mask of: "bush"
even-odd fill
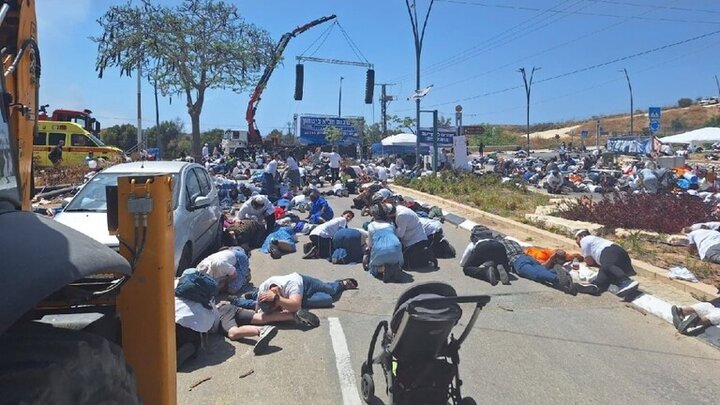
[[[689,98],[682,98],[678,100],[678,106],[682,108],[688,107],[692,105],[693,104],[693,100]]]
[[[593,222],[609,228],[617,228],[638,229],[670,234],[680,232],[682,228],[698,222],[718,221],[718,216],[713,213],[713,207],[697,197],[686,194],[677,195],[669,193],[655,195],[649,194],[622,194],[616,193],[611,195],[605,195],[601,201],[590,204],[579,199],[561,208],[557,215],[565,219]]]

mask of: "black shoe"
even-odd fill
[[[679,330],[679,326],[683,319],[683,318],[680,312],[680,308],[674,305],[671,307],[671,311],[673,322],[674,327],[678,330]]]
[[[278,259],[282,257],[282,252],[281,252],[277,243],[277,240],[272,240],[268,248],[270,256],[274,259]]]
[[[492,266],[487,266],[485,267],[481,266],[480,269],[485,269],[485,277],[488,282],[493,286],[497,285],[498,283],[498,279],[497,270]]]
[[[594,284],[590,283],[576,283],[575,286],[577,292],[586,294],[595,295],[599,295],[600,291],[598,286]]]
[[[682,321],[680,323],[677,328],[680,333],[682,334],[686,334],[687,330],[692,326],[696,326],[699,319],[699,316],[696,314],[691,314],[686,318]]]
[[[510,281],[508,273],[503,264],[498,264],[497,267],[497,271],[499,275],[500,280],[503,285],[510,285]]]
[[[312,242],[308,242],[303,245],[303,254],[307,254],[312,248],[313,246]]]
[[[637,289],[639,285],[639,282],[634,280],[629,279],[625,279],[619,286],[618,285],[619,289],[616,293],[617,296],[623,296]]]
[[[277,335],[278,331],[277,327],[269,325],[262,327],[259,337],[253,349],[255,355],[261,354],[265,352],[268,346],[270,341]]]
[[[577,295],[577,288],[575,284],[572,279],[572,277],[562,266],[556,265],[553,268],[559,280],[557,287],[562,291],[573,296]]]
[[[312,246],[312,247],[303,257],[303,259],[313,259],[317,258],[317,256],[318,250],[316,246]]]
[[[319,326],[320,321],[318,316],[305,309],[301,309],[295,313],[294,318],[296,324],[303,326],[309,326],[314,328]]]

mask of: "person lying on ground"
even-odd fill
[[[340,217],[332,219],[315,227],[310,233],[310,242],[304,245],[304,254],[303,259],[330,258],[332,254],[332,240],[336,233],[339,229],[346,228],[348,223],[354,218],[354,213],[349,210],[345,210]]]
[[[582,229],[575,233],[576,243],[580,248],[586,264],[591,267],[599,267],[598,274],[592,283],[579,283],[577,287],[579,292],[595,294],[599,294],[607,290],[610,284],[618,286],[617,296],[624,296],[638,288],[639,283],[629,277],[636,274],[628,254],[622,247],[606,239],[591,235],[588,230]]]
[[[429,255],[428,241],[418,216],[413,210],[401,205],[393,205],[388,216],[395,224],[395,234],[402,243],[403,249],[404,264],[406,269],[411,269],[423,267],[427,265],[431,258]]]
[[[576,286],[572,279],[571,275],[562,267],[558,264],[544,265],[532,257],[525,254],[521,245],[517,242],[506,237],[498,237],[497,240],[504,246],[510,268],[516,272],[519,276],[535,281],[542,284],[548,284],[557,289],[571,295],[576,295],[577,291]],[[545,263],[553,263],[558,260],[552,258]]]
[[[247,219],[253,219],[261,222],[264,218],[266,235],[273,231],[275,224],[275,208],[268,198],[263,195],[255,195],[243,204],[236,215],[236,219],[240,220]]]
[[[256,309],[263,314],[286,313],[300,313],[302,318],[314,327],[319,325],[319,319],[313,314],[309,313],[306,309],[319,308],[330,308],[341,296],[344,291],[358,288],[358,283],[355,279],[349,278],[329,282],[325,282],[315,278],[295,272],[284,276],[273,276],[262,282],[255,293],[248,294],[243,298],[237,299],[232,302],[246,308],[255,300]]]
[[[308,221],[313,224],[321,224],[332,219],[334,215],[334,213],[332,209],[324,197],[321,196],[318,190],[314,189],[310,195],[310,210],[309,214]]]
[[[295,253],[297,240],[294,230],[294,224],[290,223],[291,226],[278,226],[276,230],[269,234],[266,238],[260,251],[264,253],[269,253],[273,259],[280,259],[284,254],[291,253]]]
[[[673,324],[680,333],[686,334],[690,328],[701,326],[705,327],[713,325],[720,326],[720,298],[710,302],[702,302],[688,306],[683,306],[679,307],[674,305],[671,307],[671,311],[673,319]]]
[[[682,232],[685,233],[689,233],[696,230],[703,229],[707,229],[711,230],[720,231],[720,222],[703,222],[701,223],[696,223],[688,227],[683,228]]]
[[[556,265],[561,265],[565,263],[576,259],[580,261],[584,259],[582,255],[578,253],[570,253],[560,249],[545,248],[536,246],[523,247],[524,253],[533,258],[548,268],[552,268]]]
[[[505,286],[510,284],[508,272],[510,267],[504,246],[496,239],[499,235],[483,225],[477,225],[471,230],[470,241],[459,261],[465,275],[489,282],[493,286],[497,285],[499,278]]]
[[[238,292],[247,284],[250,279],[249,260],[247,254],[243,248],[239,247],[222,247],[219,251],[203,259],[196,267],[199,272],[207,274],[217,281],[219,286],[220,291],[227,291],[232,294]]]
[[[261,247],[265,238],[265,226],[257,221],[256,220],[248,219],[240,220],[234,219],[231,223],[227,225],[223,237],[223,244],[229,246],[241,246],[247,251]]]
[[[687,235],[688,239],[688,249],[691,254],[697,253],[702,260],[714,263],[720,264],[720,232],[709,229],[698,229],[692,231]]]

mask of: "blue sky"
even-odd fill
[[[644,110],[653,105],[674,105],[680,97],[718,96],[713,75],[719,74],[720,28],[720,2],[711,0],[436,0],[427,28],[422,57],[422,86],[435,85],[423,102],[423,108],[438,108],[443,116],[453,116],[455,105],[463,105],[466,124],[484,122],[518,124],[525,123],[525,93],[517,67],[539,66],[532,90],[531,123],[557,121],[628,111],[629,95],[622,69],[628,69],[633,88],[635,108]],[[95,71],[96,46],[88,38],[101,32],[96,21],[110,4],[122,4],[126,1],[104,0],[36,0],[43,70],[40,101],[54,108],[91,109],[104,126],[136,122],[136,79],[120,76],[117,70],[108,70],[100,80]],[[389,104],[389,114],[414,116],[414,103],[406,100],[415,88],[414,47],[408,14],[403,0],[232,0],[246,20],[268,30],[275,40],[294,27],[325,15],[336,14],[340,23],[376,71],[376,82],[396,83],[388,92],[398,98]],[[293,39],[284,53],[285,63],[276,69],[262,98],[256,119],[262,134],[285,126],[295,113],[337,114],[339,77],[344,76],[342,115],[365,116],[369,122],[380,121],[377,87],[374,106],[364,104],[365,70],[358,67],[305,63],[304,100],[293,101],[296,56],[302,53],[327,29],[328,22]],[[215,90],[208,93],[201,119],[201,128],[246,128],[244,116],[249,94]],[[354,61],[358,60],[336,26],[314,56]],[[168,98],[160,100],[160,120],[182,119],[189,131],[189,120],[182,98],[173,97],[171,106]],[[151,85],[143,84],[143,127],[154,126],[154,104]],[[416,0],[419,11],[426,10],[429,0]],[[160,1],[171,5],[177,1]]]

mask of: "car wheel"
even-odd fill
[[[0,339],[0,388],[3,403],[108,403],[141,404],[133,371],[127,364],[120,347],[97,335],[39,324],[20,325],[5,333]]]
[[[177,270],[176,271],[176,275],[179,276],[188,268],[190,268],[192,264],[192,248],[190,242],[187,242],[184,247],[179,261]]]
[[[210,248],[211,252],[209,253],[214,253],[218,251],[223,245],[223,231],[224,231],[222,218],[218,224],[218,228],[213,242]]]

